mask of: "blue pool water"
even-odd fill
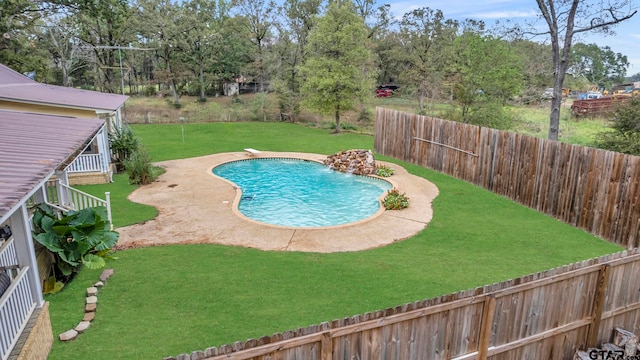
[[[269,159],[264,158],[230,162],[214,167],[213,173],[234,183],[243,191],[238,210],[247,217],[262,222],[275,225],[298,227],[318,227],[340,225],[354,222],[373,216],[380,208],[379,197],[392,187],[389,182],[371,177],[351,175],[334,171],[317,162],[283,158]]]

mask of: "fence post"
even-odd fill
[[[113,225],[111,209],[110,198],[110,192],[105,192],[105,197],[107,213],[108,220],[110,223],[110,230],[113,230],[114,226]]]
[[[332,358],[332,344],[331,333],[328,331],[326,331],[322,333],[321,342],[321,350],[320,359],[323,360],[331,360]]]
[[[591,316],[591,323],[588,330],[585,348],[596,347],[605,298],[607,288],[609,282],[610,264],[603,264],[600,268],[598,278],[597,288],[594,294]]]
[[[495,308],[495,297],[492,293],[486,297],[484,302],[482,315],[481,322],[480,333],[478,345],[478,360],[486,360],[488,355],[488,351],[490,344]]]

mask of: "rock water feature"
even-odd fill
[[[337,171],[359,175],[366,175],[375,174],[376,170],[376,165],[373,153],[369,150],[356,149],[352,150],[346,150],[336,154],[328,156],[322,163],[332,169]]]

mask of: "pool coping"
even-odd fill
[[[185,159],[165,161],[156,164],[167,170],[152,184],[139,187],[128,197],[132,201],[157,207],[159,214],[155,219],[139,224],[118,228],[120,235],[117,248],[125,248],[172,244],[216,244],[245,247],[271,251],[335,252],[348,251],[358,251],[387,245],[410,237],[427,227],[433,216],[431,202],[438,194],[438,188],[426,179],[409,174],[404,168],[396,164],[377,161],[393,168],[396,174],[383,180],[388,180],[409,197],[410,206],[402,210],[383,211],[373,217],[350,224],[319,228],[295,228],[264,224],[239,215],[234,205],[237,197],[237,190],[233,184],[212,174],[211,169],[220,164],[231,161],[255,158],[288,157],[322,162],[328,155],[306,153],[261,151],[257,156],[241,152],[221,153]]]

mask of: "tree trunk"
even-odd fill
[[[199,66],[199,72],[200,92],[200,100],[204,102],[206,98],[205,93],[204,74],[204,68],[203,59],[200,59]]]
[[[339,133],[341,132],[340,119],[340,112],[339,107],[336,107],[335,114],[335,123],[336,125],[334,133]]]
[[[552,47],[552,54],[554,66],[554,85],[553,96],[551,100],[551,106],[548,139],[551,140],[557,141],[559,137],[559,133],[560,115],[562,103],[562,92],[563,84],[568,66],[569,66],[569,53],[573,35],[571,26],[569,26],[567,30],[562,48],[561,49],[557,34],[557,28],[551,37]],[[571,25],[573,22],[573,17],[570,17],[571,21]]]

